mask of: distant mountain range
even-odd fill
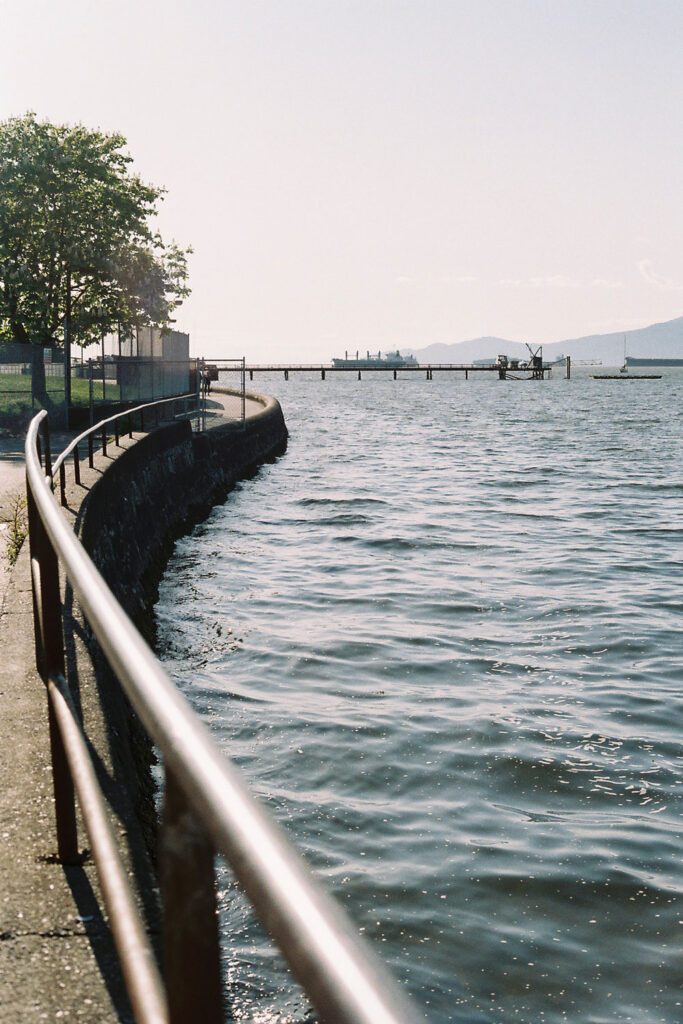
[[[569,355],[575,360],[589,359],[602,361],[603,365],[614,366],[623,364],[625,354],[632,357],[683,358],[683,316],[673,320],[630,331],[588,336],[543,344],[543,356],[545,361],[551,361],[561,355]],[[406,348],[401,350],[402,356],[413,354],[420,363],[469,363],[483,359],[495,359],[497,355],[503,353],[512,358],[528,357],[528,350],[524,343],[493,337],[481,337],[471,340],[449,344],[433,344],[421,349]]]

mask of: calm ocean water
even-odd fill
[[[164,579],[157,608],[160,652],[172,674],[231,758],[431,1022],[632,1022],[678,1024],[683,1018],[681,815],[682,751],[681,573],[683,516],[682,371],[666,371],[662,381],[599,382],[575,370],[574,379],[524,383],[440,378],[332,375],[326,380],[261,376],[251,386],[279,397],[291,435],[286,455],[236,488],[192,535],[179,541]],[[236,1021],[302,1021],[307,1005],[224,872],[220,887],[227,978]]]

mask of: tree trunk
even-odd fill
[[[34,402],[39,402],[42,408],[47,408],[47,404],[48,398],[47,394],[44,355],[44,346],[32,343],[32,368],[31,377],[32,397]]]

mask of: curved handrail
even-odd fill
[[[84,441],[87,437],[119,419],[170,402],[197,398],[197,392],[190,392],[184,394],[171,396],[126,409],[117,413],[112,416],[99,421],[84,431],[71,441],[67,447],[63,450],[54,462],[52,468],[52,476],[62,466],[80,443]]]
[[[166,769],[218,850],[224,855],[261,919],[324,1020],[338,1024],[404,1024],[416,1018],[399,987],[370,948],[354,932],[345,915],[313,877],[300,855],[262,807],[257,804],[235,767],[221,753],[211,735],[168,676],[159,661],[128,618],[62,514],[41,467],[36,442],[45,411],[33,418],[26,437],[27,484],[35,509],[57,558],[63,565],[87,619],[103,651],[149,735],[162,752]]]

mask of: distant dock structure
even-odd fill
[[[426,380],[432,380],[434,372],[461,373],[466,380],[474,373],[495,374],[500,380],[542,380],[551,375],[552,364],[543,361],[542,348],[530,351],[530,357],[526,360],[510,358],[506,355],[499,355],[496,360],[482,360],[467,364],[461,363],[418,363],[414,356],[403,357],[399,353],[373,356],[368,352],[363,358],[357,352],[355,358],[346,353],[344,358],[334,358],[331,363],[305,364],[292,363],[246,364],[245,368],[251,382],[255,374],[272,373],[282,373],[286,381],[292,373],[319,373],[321,380],[325,380],[328,373],[343,372],[354,372],[360,381],[364,372],[390,372],[396,381],[399,372],[423,372]],[[567,378],[570,374],[570,361],[567,357]]]

